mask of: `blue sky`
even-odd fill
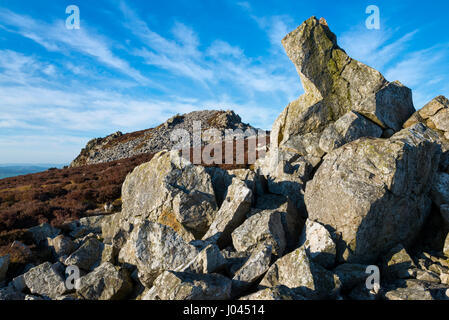
[[[310,16],[325,17],[341,45],[352,57],[380,70],[390,81],[398,80],[413,89],[416,109],[422,107],[427,101],[440,94],[449,96],[449,37],[447,16],[449,1],[310,1],[295,0],[289,1],[172,0],[168,1],[142,0],[72,0],[68,1],[54,0],[29,1],[19,0],[0,0],[0,163],[68,163],[75,157],[88,140],[118,131],[129,132],[155,126],[175,114],[204,109],[231,109],[240,114],[243,120],[261,128],[270,129],[273,122],[289,101],[296,99],[303,91],[294,67],[285,54],[280,40]],[[367,5],[378,5],[382,24],[380,30],[368,30],[365,26]],[[65,26],[67,5],[76,5],[80,8],[81,26],[80,30],[68,30]]]

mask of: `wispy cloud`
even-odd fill
[[[148,79],[143,76],[140,72],[130,66],[128,62],[120,58],[113,53],[107,40],[94,32],[95,31],[86,26],[79,30],[68,30],[65,26],[63,22],[59,21],[49,24],[43,21],[36,20],[25,15],[17,14],[7,9],[0,8],[0,23],[10,31],[21,35],[34,41],[50,51],[56,51],[68,53],[68,50],[74,50],[81,53],[95,58],[100,62],[108,66],[116,69],[142,83],[149,83]]]
[[[171,31],[174,38],[170,39],[153,31],[125,2],[121,2],[121,10],[125,17],[125,25],[144,45],[141,49],[135,50],[134,53],[144,58],[146,63],[151,65],[156,66],[201,83],[205,86],[210,87],[224,80],[229,85],[233,85],[243,89],[251,96],[258,92],[270,92],[293,96],[298,92],[292,84],[291,74],[283,74],[279,72],[281,65],[274,60],[261,60],[247,57],[242,49],[218,38],[203,51],[199,51],[200,39],[193,29],[179,22],[175,23]],[[281,39],[279,34],[288,28],[281,24],[279,19],[274,19],[276,24],[273,32],[269,34],[270,40],[274,42]]]

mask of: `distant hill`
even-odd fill
[[[50,167],[38,166],[34,166],[12,165],[7,165],[5,166],[0,166],[0,179],[22,175],[41,172],[46,170],[50,168]]]
[[[170,134],[176,130],[185,130],[191,134],[193,131],[193,123],[199,122],[203,131],[213,128],[219,130],[223,137],[226,129],[239,129],[244,132],[249,129],[259,130],[247,124],[242,122],[241,117],[232,111],[214,110],[204,110],[202,111],[195,111],[182,115],[176,115],[155,128],[143,130],[125,134],[118,132],[112,134],[104,138],[96,138],[88,142],[86,146],[75,160],[71,163],[70,167],[78,167],[90,164],[95,164],[109,162],[117,160],[129,158],[143,154],[155,153],[164,149],[171,149],[175,144],[170,138]]]

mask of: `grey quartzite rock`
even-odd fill
[[[170,226],[188,242],[200,238],[205,234],[213,220],[217,211],[217,206],[210,176],[203,167],[194,165],[183,158],[175,151],[162,151],[154,156],[151,161],[135,168],[132,173],[128,175],[122,187],[122,212],[113,217],[111,226],[103,225],[107,235],[118,233],[123,228],[127,234],[127,224],[135,225],[147,220]],[[112,231],[106,230],[110,228],[115,229]]]
[[[138,266],[139,278],[142,283],[148,287],[151,287],[154,280],[163,272],[167,270],[174,270],[195,258],[199,252],[197,248],[185,242],[181,236],[169,227],[149,221],[145,221],[144,223],[135,227],[125,245],[121,250],[119,254],[119,261]]]
[[[323,299],[335,296],[340,291],[340,281],[336,275],[317,264],[313,263],[307,255],[305,247],[301,247],[276,261],[267,272],[260,284],[261,287],[274,287],[279,285],[283,285],[294,290],[299,294],[307,298],[316,299]]]
[[[63,263],[68,266],[75,265],[84,270],[89,271],[95,268],[100,265],[102,257],[102,252],[105,245],[95,238],[92,238],[87,240],[84,244],[69,256]]]
[[[271,245],[273,254],[279,257],[283,256],[286,246],[285,234],[283,229],[281,213],[275,211],[267,210],[256,214],[247,219],[243,224],[232,232],[233,245],[237,251],[250,251],[262,243]]]
[[[47,262],[31,269],[26,273],[24,275],[24,280],[27,288],[29,288],[32,294],[35,294],[53,299],[63,294],[67,291],[65,285],[64,279],[51,263]]]
[[[305,94],[289,104],[274,122],[270,136],[270,149],[265,158],[257,161],[256,167],[267,179],[269,192],[288,196],[300,208],[304,208],[303,189],[312,176],[313,169],[317,167],[326,153],[347,143],[362,137],[377,137],[399,131],[404,123],[415,111],[413,104],[411,91],[398,82],[389,82],[377,71],[351,58],[338,46],[336,37],[330,30],[325,20],[312,17],[281,40],[287,54],[294,64],[301,79]]]
[[[352,263],[375,263],[380,254],[384,253],[399,243],[409,245],[418,235],[430,211],[431,203],[429,195],[431,183],[434,179],[441,153],[441,147],[427,138],[433,132],[429,129],[419,124],[408,129],[404,129],[387,140],[383,139],[364,138],[353,142],[333,151],[325,157],[313,180],[307,184],[305,200],[310,219],[325,225],[341,237],[337,244],[340,252],[340,258]]]
[[[231,291],[231,280],[219,274],[200,274],[181,272],[165,271],[154,281],[154,285],[143,298],[143,300],[225,300],[230,299]]]
[[[28,231],[31,235],[35,243],[38,244],[42,241],[47,240],[47,238],[53,238],[57,236],[60,232],[60,230],[56,228],[53,227],[47,223],[43,223],[43,224],[28,229]]]
[[[267,244],[262,244],[257,247],[247,261],[235,274],[232,281],[233,292],[239,292],[246,289],[250,287],[258,280],[262,277],[269,268],[271,263],[272,253],[272,246]]]
[[[216,215],[216,217],[206,234],[204,235],[203,240],[214,241],[218,244],[221,249],[231,243],[231,233],[244,222],[246,215],[250,209],[253,197],[253,194],[251,190],[247,188],[244,182],[237,178],[233,178],[232,183],[229,187],[224,201]]]
[[[201,250],[193,260],[175,270],[176,271],[189,272],[202,274],[206,274],[218,272],[224,269],[227,262],[217,245],[213,244],[208,244],[205,248]]]
[[[79,279],[79,288],[77,289],[77,293],[81,298],[89,300],[115,300],[124,299],[132,291],[132,282],[126,270],[116,267],[110,263],[107,262],[102,264],[91,272]]]
[[[300,239],[299,245],[302,246],[304,245],[311,259],[315,262],[326,268],[330,268],[335,264],[336,252],[336,245],[333,240],[330,234],[324,226],[316,222],[312,221],[308,219],[304,227],[303,232]]]

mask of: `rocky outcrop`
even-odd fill
[[[351,58],[338,46],[336,37],[330,30],[324,19],[320,20],[312,17],[284,38],[282,42],[289,57],[295,65],[305,91],[299,99],[289,104],[274,123],[270,136],[271,148],[265,159],[258,162],[259,171],[266,176],[268,181],[273,181],[277,188],[270,188],[271,192],[289,196],[300,208],[303,203],[298,191],[303,189],[310,176],[310,167],[317,167],[325,153],[359,138],[368,136],[379,137],[383,134],[388,135],[400,130],[403,124],[415,111],[413,106],[411,90],[396,82],[390,83],[377,71]]]
[[[396,82],[388,82],[379,72],[352,59],[341,49],[324,19],[318,20],[312,17],[282,41],[301,78],[306,93],[287,107],[273,125],[272,143],[268,156],[253,167],[229,171],[224,168],[196,166],[181,157],[179,152],[162,151],[128,175],[122,189],[122,211],[106,216],[90,216],[57,228],[47,224],[33,228],[23,240],[27,245],[17,241],[10,247],[0,248],[11,256],[0,258],[0,299],[41,300],[106,300],[125,299],[148,300],[215,300],[222,299],[267,300],[349,299],[366,300],[449,299],[449,193],[446,117],[448,102],[440,96],[414,114],[410,90]],[[124,148],[154,132],[167,133],[173,129],[188,126],[199,113],[173,117],[161,127],[134,135],[117,135],[94,143],[81,161],[107,161],[109,156],[105,149]],[[210,126],[231,127],[241,121],[232,113],[217,113],[209,121]],[[64,287],[71,270],[79,271],[80,278],[73,289]],[[28,266],[17,269],[18,251],[26,253]],[[378,270],[381,283],[372,283]],[[153,136],[156,144],[166,140]]]
[[[241,122],[241,118],[232,111],[212,110],[203,110],[201,111],[196,111],[182,115],[175,115],[164,123],[154,128],[125,134],[118,132],[112,134],[104,138],[97,138],[89,141],[78,157],[71,163],[70,167],[77,167],[92,164],[108,162],[131,157],[147,153],[156,153],[166,149],[170,150],[179,142],[170,140],[170,134],[176,130],[186,130],[192,136],[194,129],[193,123],[197,121],[201,123],[201,129],[203,132],[212,128],[217,129],[223,138],[226,129],[239,129],[244,132],[248,130],[259,130],[247,124]]]

